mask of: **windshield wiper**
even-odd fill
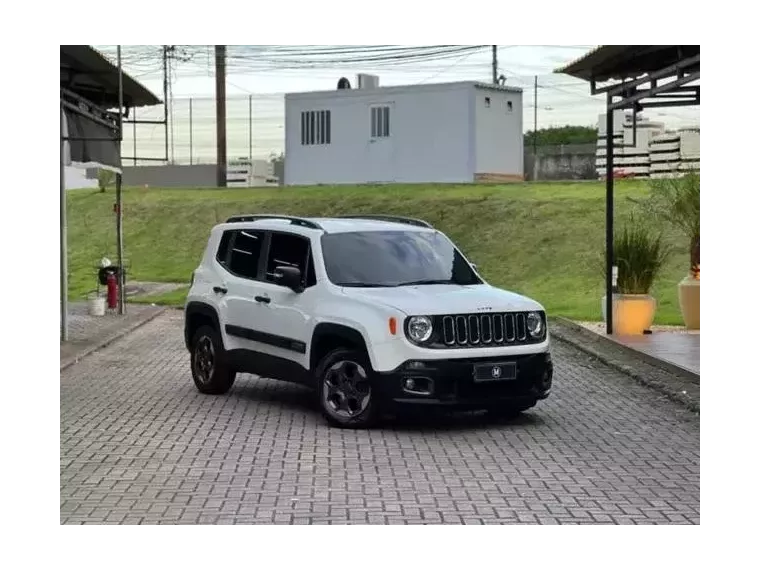
[[[395,285],[376,283],[354,282],[346,282],[344,283],[336,283],[337,286],[344,287],[370,288],[391,287]]]
[[[418,280],[414,281],[402,282],[395,285],[398,287],[402,286],[421,285],[425,285],[448,284],[457,284],[450,279],[428,279],[426,280]]]

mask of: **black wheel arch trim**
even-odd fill
[[[315,349],[320,346],[320,340],[326,337],[336,337],[345,341],[350,345],[358,347],[368,353],[366,341],[360,331],[347,325],[327,322],[321,322],[315,327],[310,345],[311,350],[310,357],[310,370],[315,371],[319,363],[321,357]]]
[[[189,351],[190,347],[192,330],[191,325],[194,316],[202,316],[209,319],[216,330],[221,333],[218,314],[214,307],[206,303],[194,301],[187,304],[185,308],[185,315],[184,334],[186,347]]]

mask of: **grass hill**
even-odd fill
[[[273,213],[320,216],[355,213],[385,213],[424,218],[449,235],[462,249],[490,283],[534,297],[552,314],[578,319],[601,320],[600,307],[604,290],[603,261],[605,208],[603,182],[532,183],[497,186],[454,185],[330,187],[246,189],[126,189],[124,200],[124,233],[125,255],[130,265],[128,279],[187,283],[203,252],[210,227],[236,213]],[[68,192],[70,298],[80,298],[95,287],[95,264],[104,255],[116,259],[116,240],[113,189],[105,193],[88,189]],[[658,300],[657,323],[681,324],[676,285],[688,270],[686,239],[669,233],[665,235],[674,251],[653,292]],[[646,195],[647,184],[637,181],[616,181],[616,219],[620,222],[632,207],[626,197]],[[183,303],[186,289],[152,301],[177,304]]]

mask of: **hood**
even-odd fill
[[[383,288],[343,288],[343,293],[352,298],[370,300],[396,309],[410,315],[458,314],[480,312],[496,312],[544,310],[540,304],[527,297],[484,284],[466,286],[446,284],[447,285],[425,285]]]

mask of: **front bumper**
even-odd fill
[[[373,391],[385,405],[396,407],[425,406],[465,409],[482,409],[505,404],[530,405],[549,396],[553,377],[553,367],[550,352],[523,355],[482,358],[470,358],[435,360],[421,360],[407,361],[391,372],[374,373],[372,387]],[[516,363],[516,379],[475,382],[474,365],[502,365],[511,362]],[[408,390],[408,379],[414,381],[418,390]]]

